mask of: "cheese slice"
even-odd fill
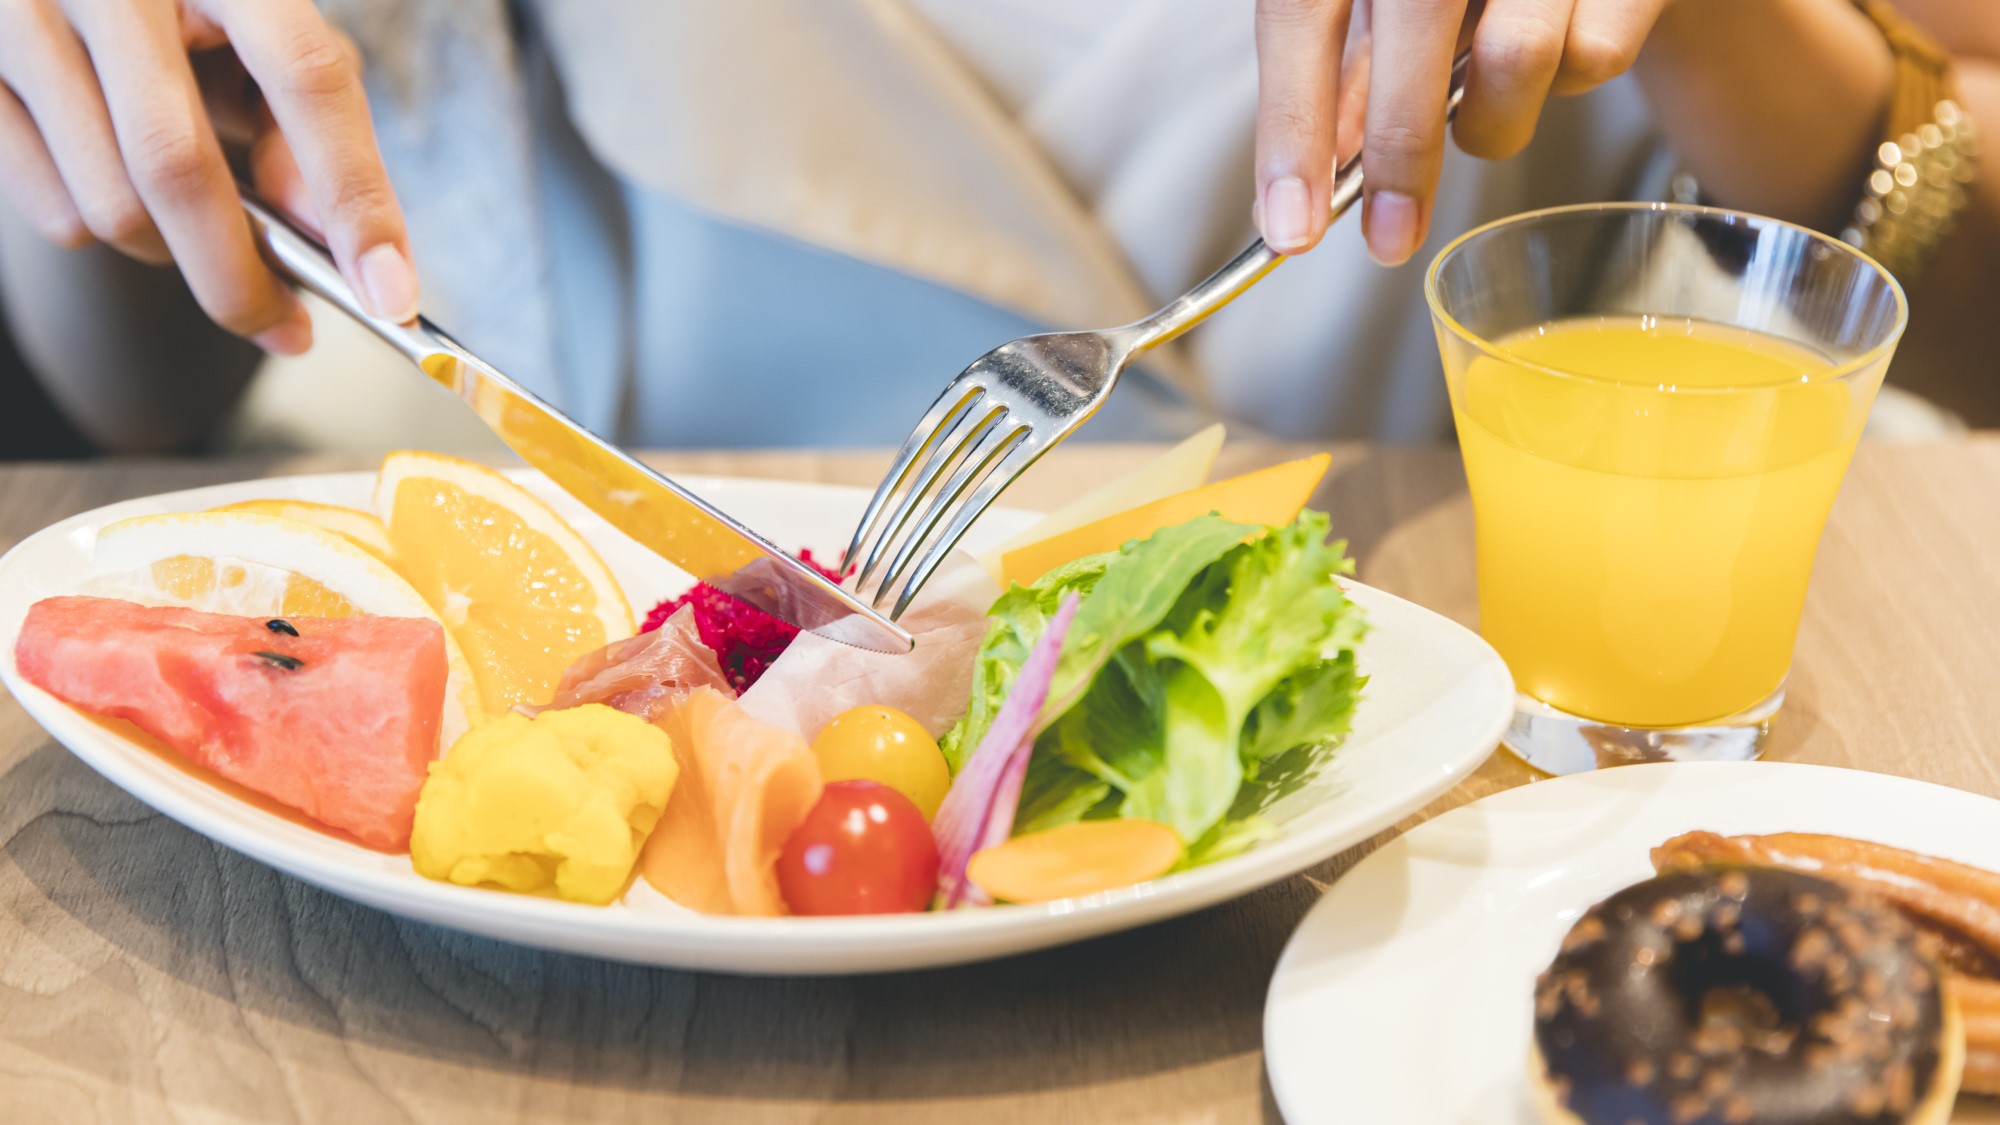
[[[1023,550],[1045,540],[1202,485],[1207,480],[1225,439],[1225,427],[1219,422],[1203,429],[1149,462],[1070,501],[1022,532],[979,556],[979,561],[998,583],[1004,585],[1002,559],[1009,553]]]
[[[1127,542],[1151,536],[1155,532],[1214,511],[1229,520],[1260,526],[1288,524],[1297,518],[1330,465],[1330,454],[1288,462],[1182,492],[1046,538],[1002,555],[1002,584],[1030,584],[1055,567],[1090,554],[1117,549]]]

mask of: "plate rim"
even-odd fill
[[[1049,904],[1012,904],[970,911],[893,916],[750,918],[609,909],[424,880],[420,890],[404,872],[358,867],[335,868],[307,847],[267,833],[255,818],[216,818],[171,788],[119,768],[115,750],[77,749],[53,729],[76,710],[21,679],[12,656],[13,623],[0,626],[7,651],[0,655],[0,682],[52,740],[130,797],[204,838],[347,899],[405,916],[428,900],[437,907],[424,913],[464,916],[489,928],[468,930],[449,920],[437,923],[472,932],[564,928],[589,918],[590,930],[612,940],[646,939],[661,955],[639,963],[662,964],[701,959],[696,944],[723,942],[748,948],[790,949],[806,931],[827,944],[823,955],[868,953],[884,942],[983,938],[1000,943],[1064,919],[1070,925],[1032,948],[1057,945],[1214,905],[1282,880],[1382,831],[1460,782],[1494,752],[1512,714],[1512,682],[1497,654],[1475,632],[1423,606],[1349,579],[1346,586],[1454,629],[1486,651],[1468,678],[1496,669],[1505,684],[1479,735],[1429,773],[1423,789],[1364,818],[1284,835],[1239,855],[1133,887]],[[276,485],[304,497],[326,482],[357,487],[375,476],[371,470],[353,470],[237,480],[115,501],[65,518],[25,537],[0,556],[0,583],[41,545],[125,516],[117,509],[213,506],[204,495],[256,485]],[[694,474],[676,478],[694,488],[800,491],[866,497],[861,487],[814,481]],[[996,956],[973,951],[919,963],[943,964]],[[510,478],[546,483],[531,469],[511,469]],[[769,972],[861,971],[791,966]],[[602,951],[591,955],[617,960],[638,960]]]

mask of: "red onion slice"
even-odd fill
[[[939,893],[942,909],[989,904],[992,899],[966,878],[966,868],[973,853],[1003,842],[1010,836],[1033,745],[1042,728],[1041,716],[1065,638],[1081,600],[1073,592],[1066,597],[1029,654],[987,732],[954,781],[932,823],[940,854]]]

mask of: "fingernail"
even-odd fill
[[[296,356],[304,354],[311,348],[314,339],[310,320],[300,317],[287,320],[252,337],[253,342],[267,352],[285,356]]]
[[[1268,244],[1284,254],[1304,248],[1309,238],[1310,216],[1310,194],[1302,179],[1288,176],[1274,180],[1267,186],[1263,202],[1264,233]]]
[[[373,316],[399,323],[410,321],[418,315],[418,287],[413,268],[400,249],[392,244],[383,244],[367,250],[356,260],[362,286],[362,296]]]
[[[1384,190],[1368,195],[1364,217],[1365,234],[1370,254],[1378,263],[1389,266],[1401,265],[1416,251],[1418,212],[1416,201],[1404,193]]]

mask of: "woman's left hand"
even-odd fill
[[[1363,227],[1371,255],[1388,266],[1406,261],[1425,240],[1442,158],[1449,73],[1460,44],[1470,35],[1471,61],[1464,98],[1452,131],[1459,146],[1475,156],[1497,160],[1518,153],[1530,140],[1547,96],[1590,90],[1629,69],[1666,0],[1489,0],[1482,4],[1453,0],[1258,0],[1256,36],[1259,67],[1259,103],[1256,136],[1257,221],[1268,244],[1286,254],[1304,253],[1318,243],[1328,224],[1332,174],[1336,161],[1360,150],[1364,169]]]

